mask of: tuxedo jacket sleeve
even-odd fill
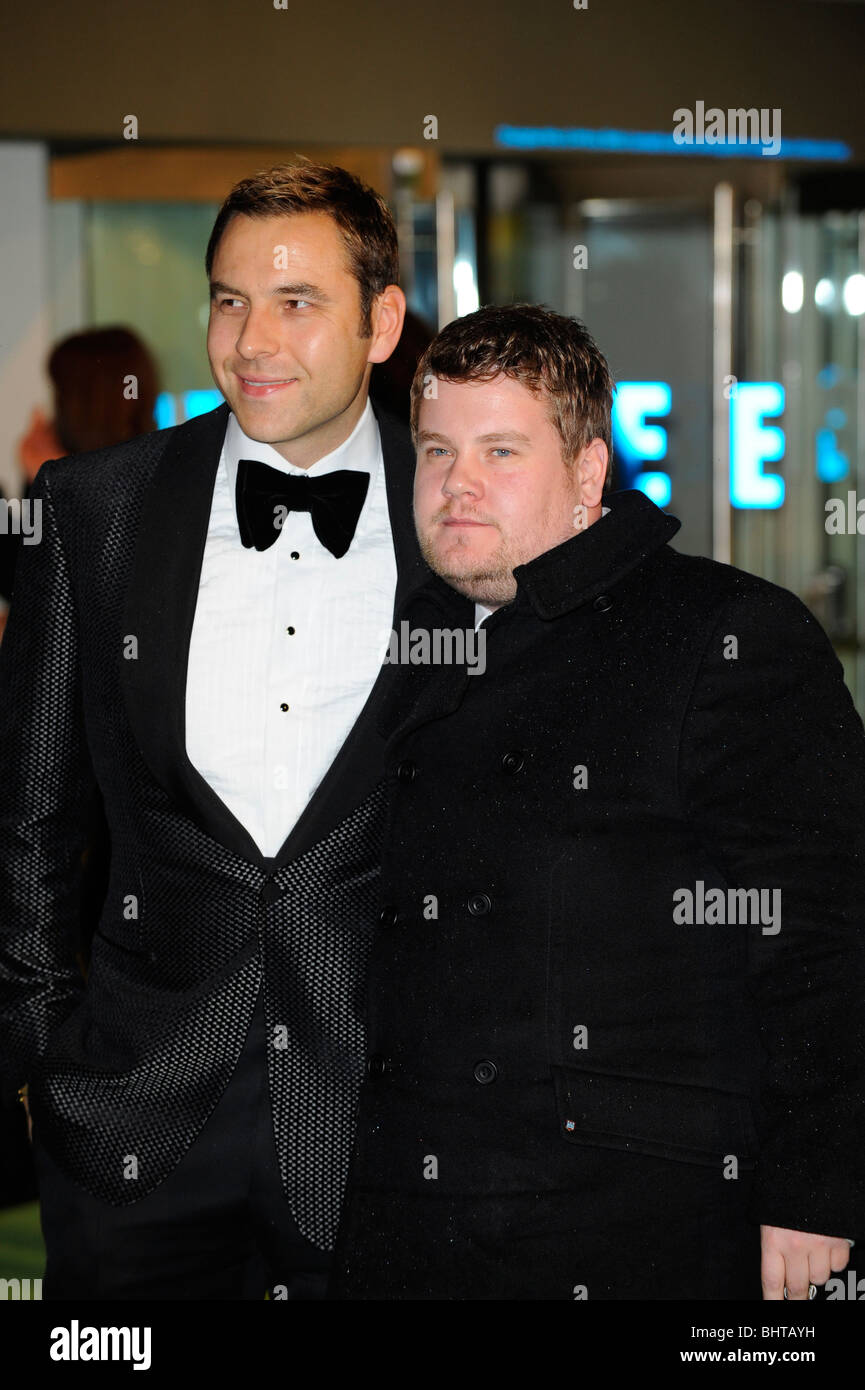
[[[756,1115],[761,1144],[749,1214],[761,1223],[829,1235],[857,1237],[865,1234],[865,749],[862,725],[843,680],[842,668],[819,624],[795,596],[768,584],[728,601],[707,643],[683,725],[679,788],[694,827],[732,885],[780,890],[780,929],[774,935],[755,925],[691,929],[741,931],[745,937],[748,989],[753,993],[763,1048]]]
[[[12,530],[0,532],[0,599],[5,603],[11,600],[16,562],[21,545],[21,537]],[[5,495],[0,488],[0,502],[6,501]]]
[[[84,981],[75,961],[74,946],[82,872],[81,859],[95,784],[87,748],[81,703],[75,614],[70,581],[52,499],[51,483],[54,468],[69,466],[64,459],[41,467],[30,496],[41,512],[41,543],[21,546],[14,598],[0,652],[0,941],[0,1031],[5,1042],[0,1057],[0,1082],[5,1095],[27,1081],[30,1065],[44,1049],[51,1030],[69,1014],[83,995]]]

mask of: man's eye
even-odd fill
[[[238,299],[228,297],[224,297],[218,300],[218,307],[221,308],[231,305],[239,304],[242,302]]]
[[[428,455],[432,456],[445,454],[449,451],[441,446],[433,446],[427,450]]]
[[[295,306],[312,307],[311,302],[300,299],[291,299],[286,301],[287,304]]]
[[[503,446],[492,449],[493,454],[500,454],[511,455],[513,451]]]

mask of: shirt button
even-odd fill
[[[473,1074],[476,1081],[480,1084],[484,1085],[489,1084],[495,1080],[497,1076],[497,1068],[493,1062],[488,1060],[478,1062],[475,1066]]]
[[[511,751],[504,754],[501,760],[501,765],[504,772],[510,774],[518,772],[524,767],[525,761],[524,755],[518,751]]]
[[[387,905],[380,911],[379,922],[382,927],[391,927],[397,924],[399,914],[397,909],[391,905]]]
[[[367,1076],[372,1080],[376,1080],[384,1076],[388,1068],[387,1063],[385,1058],[378,1054],[373,1054],[368,1058],[366,1066]]]
[[[594,610],[598,612],[607,612],[613,605],[613,601],[608,595],[602,594],[597,597],[593,603]]]
[[[467,902],[468,912],[474,916],[478,916],[485,915],[490,912],[492,905],[490,897],[484,893],[475,893],[470,896]]]
[[[286,712],[290,709],[289,704],[285,703],[281,703],[280,706],[281,711]]]
[[[295,635],[296,630],[293,626],[289,626],[286,630],[289,635]]]
[[[299,560],[300,556],[299,552],[295,551],[291,551],[291,556],[292,560]]]
[[[407,783],[413,781],[417,774],[417,769],[415,764],[409,760],[403,760],[398,764],[397,771],[397,775],[399,780]]]

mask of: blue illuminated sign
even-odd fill
[[[824,415],[823,427],[817,431],[815,441],[816,467],[817,476],[822,482],[835,483],[847,477],[850,472],[850,457],[838,447],[837,434],[847,426],[847,415],[843,409],[837,406],[828,408]]]
[[[635,480],[635,487],[643,492],[659,507],[664,508],[670,503],[672,492],[670,476],[663,471],[641,473]]]
[[[667,433],[663,426],[647,423],[647,418],[669,416],[672,403],[672,392],[668,383],[657,381],[644,382],[624,381],[617,383],[612,414],[614,453],[624,466],[625,485],[643,491],[658,505],[663,507],[669,503],[672,491],[670,476],[662,471],[642,472],[642,461],[658,462],[666,457],[668,445]]]
[[[783,458],[786,438],[780,428],[763,422],[782,413],[785,407],[784,387],[774,382],[738,383],[730,396],[730,500],[734,507],[772,509],[783,505],[786,483],[778,474],[764,472],[763,464]],[[673,492],[669,473],[659,470],[644,471],[645,462],[658,463],[667,457],[668,443],[667,430],[661,425],[648,423],[649,419],[669,416],[672,408],[672,391],[668,383],[657,381],[624,381],[617,384],[612,415],[614,451],[623,474],[622,486],[641,490],[660,507],[668,506]],[[842,412],[826,412],[826,429],[818,439],[817,472],[827,482],[843,477],[850,462],[837,449],[831,427],[839,427]]]
[[[726,158],[760,157],[764,147],[757,141],[726,140],[715,143],[678,143],[672,132],[630,131],[611,128],[598,129],[499,125],[494,132],[494,139],[499,146],[524,150],[582,150],[611,153]],[[783,137],[777,157],[793,159],[843,162],[852,159],[851,147],[842,141]]]
[[[165,391],[158,395],[154,412],[157,429],[167,428],[184,420],[188,420],[211,411],[223,403],[223,396],[216,388],[189,390],[177,396]],[[182,409],[181,421],[178,420],[178,401]]]
[[[785,485],[783,478],[776,474],[763,472],[762,464],[783,458],[786,438],[780,428],[763,424],[764,417],[776,417],[784,411],[785,395],[783,386],[776,382],[739,383],[730,398],[730,501],[738,508],[779,508],[784,501]]]

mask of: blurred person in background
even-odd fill
[[[49,418],[39,406],[33,409],[27,431],[18,444],[18,461],[25,487],[25,499],[42,464],[48,460],[119,444],[154,428],[154,410],[159,389],[157,362],[141,339],[131,330],[121,326],[94,327],[68,336],[55,345],[48,359],[47,370],[53,389],[53,409]],[[21,539],[14,531],[0,532],[0,638],[5,627]]]

